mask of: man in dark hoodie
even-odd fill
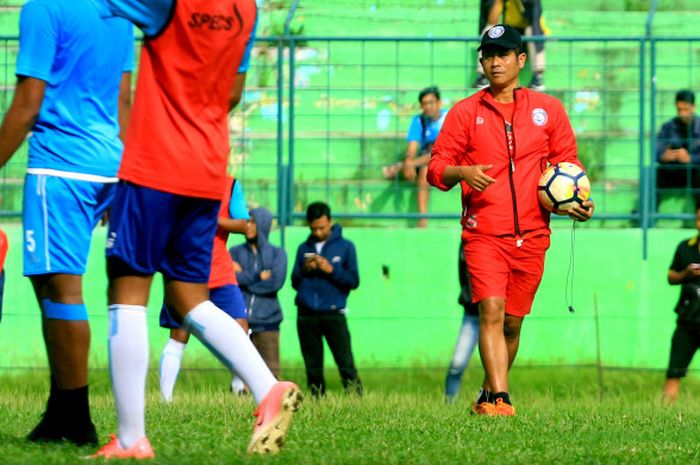
[[[250,217],[246,234],[246,243],[231,248],[229,252],[234,262],[234,267],[240,288],[243,294],[248,313],[248,322],[251,332],[251,340],[275,377],[279,378],[280,373],[279,352],[279,330],[283,315],[277,294],[284,284],[287,270],[287,257],[284,249],[271,245],[268,240],[272,222],[272,214],[266,208],[258,208],[250,211]]]
[[[362,393],[362,385],[357,373],[352,354],[350,335],[345,315],[347,298],[350,291],[360,286],[356,253],[353,243],[343,238],[340,225],[332,224],[330,208],[326,203],[316,202],[308,206],[306,215],[311,233],[307,240],[298,247],[292,274],[292,287],[298,291],[295,301],[298,308],[297,326],[301,349],[305,364],[307,377],[307,384],[313,396],[325,395],[325,384],[323,372],[323,338],[325,337],[339,370],[346,392]]]

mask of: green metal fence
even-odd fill
[[[270,206],[284,226],[302,217],[304,207],[310,200],[329,200],[336,216],[350,218],[359,223],[410,224],[417,216],[415,205],[415,184],[381,178],[381,167],[402,158],[410,118],[418,112],[417,91],[428,85],[439,85],[446,107],[473,93],[478,38],[334,37],[285,36],[257,39],[243,102],[230,121],[232,146],[231,167],[242,181],[250,204]],[[551,37],[547,39],[547,92],[559,98],[567,109],[579,143],[579,151],[593,182],[598,220],[617,225],[652,226],[659,219],[688,219],[692,212],[684,205],[677,205],[669,211],[654,212],[653,135],[661,123],[673,115],[673,92],[682,87],[700,89],[700,38],[596,37]],[[26,156],[26,143],[0,174],[1,215],[17,216],[21,210],[21,192]],[[5,111],[11,101],[18,44],[15,37],[0,38],[0,110]],[[459,213],[458,195],[432,193],[428,218],[456,218]],[[527,68],[521,81],[530,80]]]

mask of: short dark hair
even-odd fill
[[[421,103],[423,98],[428,95],[432,95],[431,94],[435,96],[437,100],[440,100],[440,91],[438,87],[436,86],[431,86],[425,88],[420,91],[418,98],[418,102]]]
[[[324,216],[326,216],[330,221],[331,217],[331,213],[330,208],[326,203],[322,202],[314,202],[309,204],[307,208],[306,215],[307,222],[310,223]]]
[[[695,104],[695,97],[694,92],[688,89],[682,89],[684,90],[679,90],[676,94],[675,103],[681,102],[685,102],[690,104],[693,105]]]

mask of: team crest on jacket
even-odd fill
[[[543,126],[547,123],[548,119],[548,114],[544,109],[540,108],[535,108],[531,114],[533,123],[537,126]]]

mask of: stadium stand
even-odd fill
[[[290,2],[263,2],[261,28],[242,108],[231,120],[232,166],[243,183],[252,204],[300,214],[308,200],[327,199],[339,215],[386,217],[396,216],[411,225],[415,217],[414,184],[382,180],[380,167],[401,158],[409,120],[417,110],[416,91],[428,84],[440,85],[447,106],[472,93],[475,53],[476,32],[477,16],[476,0],[382,0],[301,2],[290,30],[308,37],[295,41],[293,59],[290,64],[289,41],[283,41],[281,58],[276,40],[264,39],[281,33]],[[649,87],[649,44],[642,41],[649,2],[633,0],[593,0],[573,5],[568,0],[549,0],[544,4],[547,23],[557,41],[548,44],[547,91],[561,99],[568,108],[592,182],[599,214],[624,218],[637,208],[640,175],[639,158],[642,147],[649,162],[649,135],[673,113],[671,94],[681,85],[700,90],[700,42],[682,38],[694,35],[693,25],[700,16],[688,0],[662,1],[654,23],[654,35],[678,37],[678,42],[657,43],[657,84],[655,124],[649,122],[650,105],[640,105],[640,91]],[[22,2],[13,0],[0,4],[0,34],[3,38],[0,108],[4,111],[11,99],[19,6]],[[15,215],[21,207],[21,188],[26,154],[16,156],[1,175],[2,213]],[[430,213],[444,216],[457,215],[456,194],[431,196]],[[277,59],[283,60],[282,116],[278,106]],[[677,201],[661,207],[677,211],[685,206]],[[401,221],[372,219],[372,223],[401,225]],[[278,117],[282,120],[283,139],[278,138]],[[689,20],[678,23],[679,10]],[[367,40],[346,40],[338,37],[362,37]],[[280,188],[289,192],[280,198]]]

